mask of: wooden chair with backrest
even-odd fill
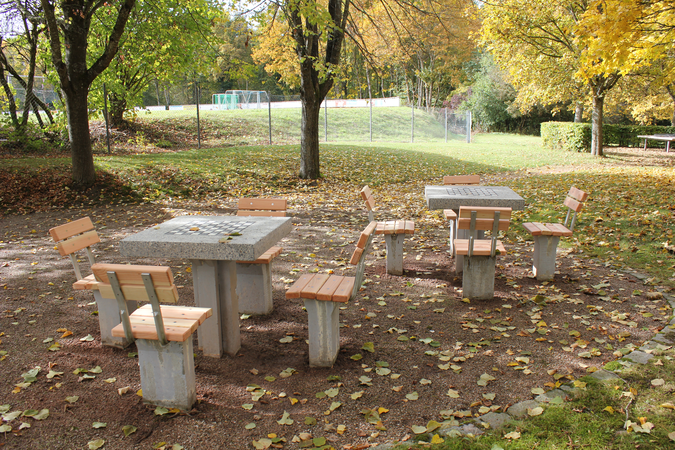
[[[492,299],[494,295],[494,287],[496,255],[506,253],[502,242],[498,239],[500,231],[505,231],[509,228],[512,209],[505,207],[472,207],[462,206],[459,211],[457,224],[458,230],[463,229],[468,230],[469,234],[468,239],[454,239],[456,255],[463,255],[463,297],[471,299]],[[491,231],[491,235],[483,239],[477,238],[480,230],[485,231]]]
[[[167,305],[161,305],[160,302],[174,303],[178,301],[178,294],[170,267],[114,264],[96,264],[91,268],[99,284],[99,289],[105,297],[115,299],[122,319],[120,324],[112,329],[113,336],[124,337],[137,345],[141,380],[142,395],[144,402],[155,405],[186,410],[190,410],[196,399],[196,391],[192,335],[205,320],[212,315],[212,310],[207,308]],[[150,302],[130,313],[127,305],[129,301]]]
[[[415,225],[414,221],[408,220],[390,220],[377,222],[375,234],[383,234],[385,237],[386,253],[386,267],[387,273],[395,275],[403,275],[403,239],[406,234],[414,235]],[[374,222],[374,215],[375,201],[371,190],[368,186],[364,186],[360,193],[368,212],[368,221]]]
[[[91,246],[101,241],[90,218],[85,217],[50,229],[49,232],[52,238],[56,243],[56,248],[62,256],[69,256],[72,263],[77,281],[73,285],[74,290],[92,290],[97,306],[102,345],[123,348],[131,343],[123,338],[114,337],[111,332],[112,328],[120,323],[120,316],[114,299],[102,297],[98,288],[98,283],[93,274],[83,277],[77,253],[85,249],[91,267],[96,262]],[[130,304],[131,309],[136,305]]]
[[[237,294],[239,298],[239,312],[249,314],[270,314],[273,309],[273,301],[271,271],[271,261],[282,252],[282,247],[273,246],[262,254],[256,261],[237,261]],[[252,216],[285,217],[287,209],[287,199],[259,198],[241,198],[238,202],[238,216]]]
[[[443,214],[445,219],[448,223],[449,227],[449,251],[453,257],[455,255],[454,246],[454,240],[457,236],[457,230],[456,226],[457,216],[457,212],[452,209],[444,209]],[[443,185],[480,185],[480,175],[456,175],[454,176],[443,176]]]
[[[373,221],[361,233],[350,261],[356,268],[354,277],[329,274],[304,274],[286,291],[286,298],[291,299],[302,298],[308,314],[309,352],[309,363],[311,367],[331,367],[335,362],[339,349],[339,311],[340,305],[356,297],[363,281],[366,256],[371,244],[377,223]]]
[[[561,237],[567,237],[572,236],[577,216],[587,199],[589,194],[572,186],[563,204],[568,208],[564,223],[551,223],[529,222],[523,224],[526,230],[531,233],[534,239],[533,272],[537,279],[541,281],[553,279],[555,274],[555,264],[557,251],[557,247]]]

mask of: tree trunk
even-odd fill
[[[575,108],[574,123],[582,123],[583,119],[584,104],[580,103],[576,103]]]
[[[673,104],[673,112],[671,116],[671,126],[675,126],[675,84],[669,84],[665,86],[665,88],[669,95]]]
[[[125,96],[120,96],[114,93],[111,93],[109,98],[110,102],[109,118],[111,127],[121,129],[125,127],[126,123],[124,120],[124,113],[127,108],[127,104]]]
[[[318,179],[320,175],[319,144],[319,122],[321,101],[312,96],[307,95],[302,97],[302,119],[301,128],[302,132],[301,143],[301,163],[299,177],[305,179]]]
[[[79,89],[66,96],[66,106],[68,125],[68,129],[72,162],[72,177],[75,184],[82,186],[89,186],[95,182],[95,172],[93,160],[93,155],[89,131],[88,112],[88,88]]]
[[[603,156],[603,118],[604,96],[594,95],[593,98],[592,125],[591,150],[591,155],[596,156]]]

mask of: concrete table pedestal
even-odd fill
[[[462,294],[463,298],[468,298],[472,300],[486,300],[494,298],[494,291],[495,271],[496,257],[488,256],[474,256],[469,257],[464,255],[463,262],[463,279],[462,286],[463,292]]]
[[[555,274],[557,246],[560,240],[560,236],[540,235],[534,237],[533,272],[538,281],[545,281],[553,279]]]
[[[273,312],[273,300],[271,278],[271,268],[269,263],[263,264],[251,264],[236,264],[237,284],[237,292],[239,308],[239,313],[255,315],[265,315]]]
[[[143,397],[144,402],[154,405],[180,409],[186,411],[191,409],[196,400],[196,390],[192,336],[183,342],[169,342],[164,347],[157,340],[136,339]]]

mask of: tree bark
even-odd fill
[[[86,186],[93,184],[95,180],[95,172],[93,159],[93,155],[89,131],[88,112],[88,89],[86,90],[80,90],[70,95],[65,96],[68,127],[69,140],[71,144],[70,148],[72,164],[72,177],[74,182],[79,185]]]
[[[88,96],[90,85],[109,65],[117,52],[120,40],[132,9],[136,0],[121,0],[115,24],[107,39],[107,44],[102,54],[87,68],[88,39],[93,16],[100,7],[104,6],[104,2],[92,0],[73,0],[67,2],[68,8],[62,8],[59,12],[63,14],[61,23],[56,19],[56,3],[52,0],[41,0],[46,20],[52,61],[58,75],[60,86],[65,98],[72,162],[72,178],[76,185],[83,187],[92,185],[96,178],[89,130],[88,113]],[[65,49],[65,58],[62,49],[62,36]]]
[[[574,123],[582,123],[583,119],[584,104],[583,106],[583,104],[579,102],[580,103],[576,103],[575,108]]]
[[[300,179],[316,179],[320,177],[319,142],[319,119],[321,103],[334,84],[335,74],[331,67],[339,64],[349,10],[350,0],[328,0],[328,11],[331,19],[326,23],[317,23],[315,19],[303,19],[303,12],[298,3],[287,0],[284,5],[286,15],[296,46],[296,50],[300,63],[300,90],[302,106],[302,123]],[[319,49],[325,33],[325,48],[323,52]]]
[[[675,126],[675,84],[669,84],[665,86],[665,88],[669,95],[673,104],[673,112],[671,116],[671,126]]]
[[[603,156],[603,118],[604,96],[600,95],[593,95],[592,127],[591,150],[591,155],[596,156]]]

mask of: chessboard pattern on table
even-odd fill
[[[454,187],[450,188],[447,188],[449,195],[475,196],[486,197],[496,196],[498,195],[495,190],[488,187]]]
[[[186,223],[166,233],[166,234],[177,235],[193,235],[216,236],[225,235],[233,233],[240,233],[248,227],[254,224],[256,222],[230,221],[195,220]]]

